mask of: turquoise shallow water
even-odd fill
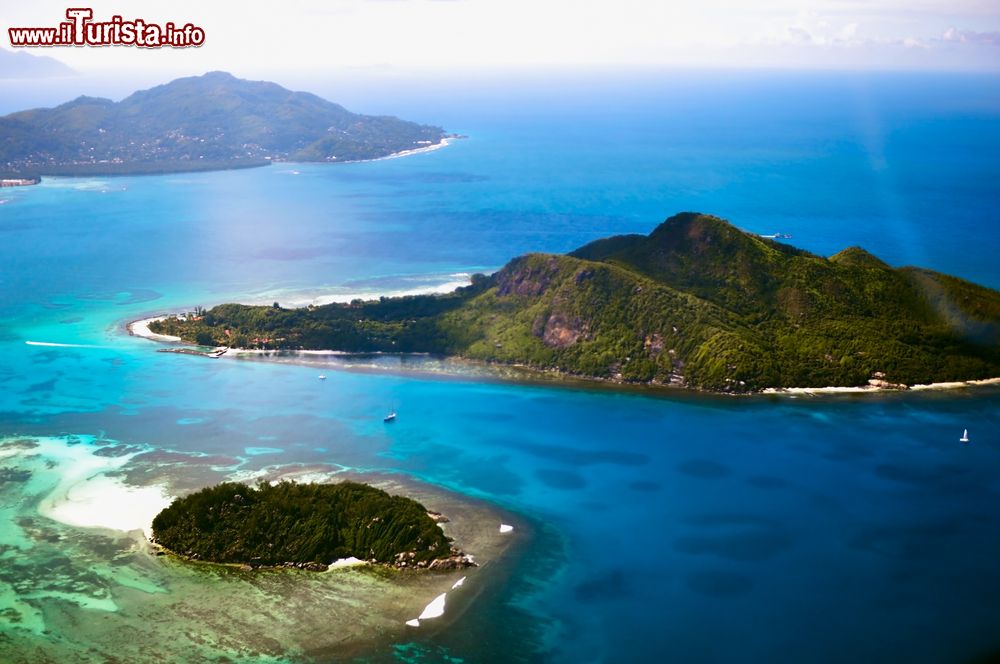
[[[322,294],[396,292],[456,281],[528,250],[564,251],[609,233],[646,231],[675,210],[694,209],[720,214],[755,232],[789,232],[797,245],[825,254],[858,243],[896,264],[919,263],[998,287],[1000,102],[996,78],[950,76],[812,77],[777,75],[695,77],[682,75],[567,82],[557,92],[545,83],[404,88],[396,97],[356,90],[357,101],[471,135],[444,150],[405,159],[341,166],[285,165],[248,171],[133,178],[51,179],[37,187],[0,191],[0,435],[78,434],[241,461],[243,470],[299,463],[394,471],[499,504],[533,525],[534,534],[503,587],[486,592],[447,630],[372,648],[376,660],[553,661],[962,661],[997,646],[1000,534],[1000,394],[996,389],[873,398],[728,399],[569,389],[377,370],[360,372],[252,361],[217,361],[155,353],[151,343],[123,335],[121,322],[150,312],[234,299],[305,301]],[[102,610],[41,593],[37,582],[3,594],[29,615],[59,616],[54,635],[35,634],[38,650],[55,638],[86,643],[95,633],[77,628]],[[58,527],[64,537],[94,537],[92,564],[129,550],[120,540]],[[36,581],[52,572],[52,558],[21,552],[18,573]],[[3,546],[20,550],[24,532],[55,536],[41,528],[3,528]],[[2,517],[15,526],[34,506],[7,497]],[[390,428],[380,418],[390,406],[401,414]],[[963,428],[970,429],[971,446],[956,442]],[[27,629],[8,621],[0,636]]]

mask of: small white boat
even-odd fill
[[[390,413],[386,415],[383,419],[383,421],[387,423],[389,422],[393,422],[396,418],[396,413],[394,412],[390,412]]]
[[[967,443],[969,442],[968,431],[969,430],[965,429],[964,428],[962,437],[960,438],[960,442]]]
[[[322,380],[326,380],[326,376],[321,374],[321,375],[318,376],[318,379],[322,381]]]

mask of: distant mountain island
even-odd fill
[[[685,212],[669,218],[648,235],[623,235],[596,241],[566,255],[530,254],[515,259],[491,276],[476,275],[471,285],[450,294],[403,297],[299,309],[225,304],[186,319],[170,318],[150,326],[154,332],[179,336],[193,343],[249,348],[326,349],[359,352],[428,352],[625,382],[673,385],[723,392],[751,392],[769,388],[879,385],[896,386],[1000,377],[1000,292],[950,276],[915,267],[894,268],[862,249],[853,246],[827,258],[740,230],[718,217]]]
[[[13,51],[0,48],[0,79],[33,79],[72,76],[76,75],[75,71],[63,63],[51,57],[34,55],[23,51]]]
[[[445,135],[441,127],[422,125],[388,116],[358,115],[310,93],[290,91],[274,83],[243,80],[224,72],[212,72],[202,76],[177,79],[170,83],[134,93],[120,102],[84,96],[54,108],[21,111],[0,118],[0,172],[7,176],[135,174],[260,166],[276,161],[340,162],[372,159],[440,144]]]

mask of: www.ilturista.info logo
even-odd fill
[[[151,48],[171,47],[175,48],[198,47],[205,42],[205,33],[203,29],[190,23],[180,26],[170,21],[162,25],[141,19],[125,20],[117,14],[107,21],[94,22],[92,8],[70,8],[65,11],[67,20],[54,27],[24,27],[7,29],[12,47],[93,46],[109,46],[118,45]]]

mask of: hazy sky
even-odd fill
[[[247,4],[214,0],[132,1],[74,4],[94,7],[95,19],[108,19],[114,14],[156,22],[194,23],[206,29],[206,43],[201,49],[148,51],[131,47],[28,49],[31,53],[51,55],[84,72],[120,68],[192,73],[223,68],[245,76],[290,70],[455,69],[622,65],[898,69],[1000,69],[1000,0],[779,0],[775,1],[695,0],[317,0],[272,2],[269,9],[246,9]],[[64,16],[68,1],[32,0],[28,2],[6,2],[0,12],[1,46],[8,47],[6,27],[56,25]]]

